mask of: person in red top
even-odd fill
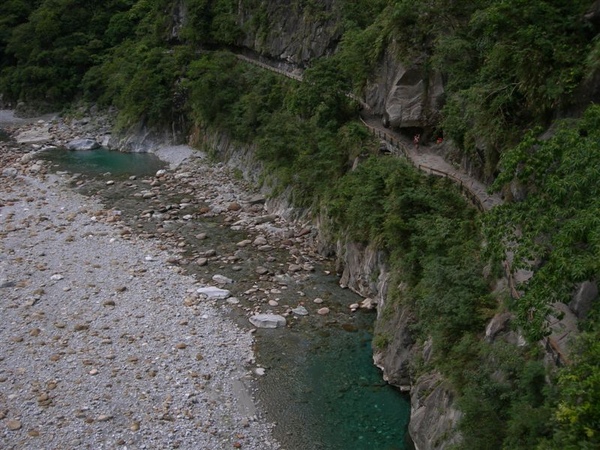
[[[416,149],[418,149],[420,140],[420,134],[416,134],[413,139],[413,143],[414,143]]]

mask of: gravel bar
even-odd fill
[[[111,215],[95,200],[80,195],[67,187],[60,177],[53,175],[37,176],[5,168],[16,162],[5,143],[0,156],[0,233],[0,303],[2,311],[0,330],[0,449],[231,449],[279,449],[272,435],[272,427],[255,408],[251,395],[253,354],[253,334],[240,328],[211,302],[196,302],[198,282],[169,263],[169,254],[155,242],[142,240],[120,223],[105,219]]]

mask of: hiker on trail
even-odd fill
[[[420,136],[420,134],[416,134],[413,139],[413,142],[415,146],[415,150],[416,148],[418,151],[419,146]]]
[[[443,139],[442,137],[438,137],[436,142],[438,145],[443,143]]]

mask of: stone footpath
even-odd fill
[[[0,448],[7,449],[103,448],[266,449],[280,448],[271,436],[271,427],[255,409],[249,388],[255,375],[252,334],[237,327],[218,306],[197,291],[206,285],[183,273],[171,246],[139,236],[120,220],[119,211],[107,209],[96,200],[79,195],[64,185],[69,178],[47,174],[47,165],[36,159],[34,150],[54,142],[51,137],[32,141],[28,144],[0,143],[0,304],[3,320],[0,329]],[[33,123],[28,129],[48,129],[45,123]],[[64,124],[56,123],[50,126],[64,133]],[[11,128],[14,134],[24,130]]]

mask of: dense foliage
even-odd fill
[[[535,125],[547,126],[554,113],[568,105],[570,95],[580,83],[598,67],[596,58],[598,45],[592,46],[598,30],[583,18],[591,0],[502,0],[451,1],[434,0],[416,4],[410,0],[388,1],[382,12],[368,26],[349,28],[342,41],[341,56],[354,75],[355,86],[362,87],[372,72],[371,68],[386,49],[394,49],[406,62],[418,61],[429,70],[441,72],[445,79],[446,101],[441,125],[447,135],[465,152],[480,156],[482,166],[490,178],[495,172],[498,158],[504,149],[518,143],[523,130]]]
[[[363,243],[375,242],[388,253],[394,279],[392,285],[403,284],[411,289],[396,294],[396,301],[410,304],[418,318],[415,330],[423,337],[434,336],[436,349],[441,353],[447,351],[467,332],[480,330],[489,311],[495,304],[488,295],[488,289],[481,277],[482,263],[479,256],[480,234],[475,217],[475,210],[466,206],[465,201],[451,186],[447,180],[423,176],[407,163],[393,158],[372,157],[359,166],[356,170],[342,178],[333,190],[326,207],[338,227],[350,238]]]
[[[551,437],[553,401],[545,381],[546,371],[534,348],[526,347],[518,349],[515,345],[501,341],[490,343],[480,340],[485,322],[497,311],[498,306],[482,276],[484,261],[481,254],[481,232],[474,208],[470,208],[446,180],[423,176],[405,162],[396,159],[371,157],[355,170],[339,180],[326,206],[336,224],[350,238],[363,243],[376,243],[389,254],[392,293],[388,298],[380,320],[392,319],[394,308],[409,305],[415,316],[414,335],[423,341],[432,338],[433,359],[416,371],[440,370],[451,383],[459,397],[459,406],[464,415],[459,427],[464,439],[457,449],[533,449],[540,440]],[[389,344],[390,336],[377,335],[374,344],[381,348]]]
[[[571,365],[562,370],[558,382],[558,406],[554,416],[555,422],[555,428],[552,438],[542,444],[540,448],[563,449],[592,449],[600,447],[600,429],[598,425],[600,421],[600,329],[597,316],[595,320],[591,320],[591,326],[579,336],[573,352],[574,360]]]
[[[264,71],[239,60],[229,50],[242,42],[245,33],[252,32],[259,44],[273,26],[266,1],[248,0],[244,4],[255,13],[241,20],[238,16],[240,2],[232,0],[115,0],[95,2],[76,0],[5,0],[0,3],[0,92],[4,101],[36,103],[42,107],[59,107],[79,98],[119,109],[119,127],[142,121],[151,126],[185,122],[226,133],[239,142],[254,144],[276,193],[287,189],[296,205],[328,212],[333,233],[376,244],[387,256],[395,278],[388,305],[409,305],[418,319],[413,331],[420,340],[433,339],[435,367],[450,380],[460,400],[463,449],[589,449],[599,447],[600,358],[598,314],[591,314],[572,356],[572,364],[555,375],[547,374],[532,345],[519,349],[501,342],[490,344],[481,339],[485,322],[493,313],[508,307],[514,311],[521,329],[532,343],[547,333],[546,322],[553,302],[567,300],[577,282],[599,279],[600,243],[600,107],[592,106],[581,119],[565,121],[541,138],[554,116],[565,112],[574,91],[599,68],[600,41],[596,25],[583,17],[592,0],[429,0],[339,0],[331,4],[312,0],[294,0],[288,6],[304,12],[304,21],[340,19],[341,38],[335,56],[312,62],[301,84]],[[480,224],[473,209],[444,181],[425,176],[395,158],[376,156],[377,144],[355,120],[357,106],[343,94],[352,90],[359,94],[389,51],[410,63],[417,60],[427,71],[440,71],[445,79],[446,100],[440,125],[461,150],[478,159],[497,190],[516,183],[527,195],[492,211]],[[533,267],[536,275],[522,287],[523,298],[503,305],[492,298],[482,274],[488,259],[503,260],[508,245],[515,253],[515,267]],[[388,338],[379,336],[378,345],[385,346]]]
[[[591,106],[580,120],[562,121],[557,127],[551,138],[539,139],[539,130],[530,132],[518,146],[505,153],[501,161],[503,172],[496,182],[496,188],[515,179],[530,192],[523,201],[508,203],[492,211],[487,220],[492,250],[496,250],[496,257],[501,258],[508,240],[514,247],[516,267],[535,268],[535,277],[523,286],[524,295],[515,306],[523,326],[532,339],[538,339],[545,330],[544,323],[553,303],[559,301],[568,302],[576,283],[593,279],[600,275],[600,160],[600,106]]]
[[[345,172],[351,156],[359,153],[362,144],[368,136],[367,132],[356,124],[345,123],[352,108],[347,98],[338,92],[335,84],[329,85],[321,81],[313,84],[316,94],[307,95],[306,86],[243,63],[229,53],[217,53],[205,54],[189,66],[186,88],[189,94],[193,117],[207,126],[227,129],[234,138],[243,142],[256,142],[258,146],[258,157],[264,161],[269,172],[280,188],[290,187],[296,206],[306,206],[315,201],[330,187],[330,183]],[[326,73],[316,67],[313,73]]]
[[[600,275],[600,201],[600,106],[592,105],[579,120],[564,120],[557,124],[550,137],[540,138],[539,130],[530,132],[519,145],[504,154],[501,162],[502,172],[496,181],[497,189],[508,183],[517,183],[528,192],[524,199],[506,204],[493,210],[485,220],[490,240],[489,250],[502,259],[508,241],[513,249],[516,268],[523,267],[534,270],[533,278],[519,287],[524,293],[514,306],[520,325],[530,339],[535,340],[547,333],[547,321],[553,314],[552,303],[569,301],[577,283],[598,279]],[[566,449],[590,449],[599,447],[600,401],[600,323],[596,307],[584,323],[585,328],[576,345],[571,351],[572,363],[560,371],[558,379],[558,404],[554,413],[555,426],[552,438],[543,441],[539,448]]]
[[[1,51],[3,56],[2,73],[0,80],[0,89],[7,97],[32,102],[42,102],[50,105],[65,104],[73,99],[80,91],[80,83],[85,72],[98,63],[102,54],[127,36],[132,28],[118,19],[120,15],[129,10],[136,2],[132,0],[116,0],[105,2],[90,2],[74,0],[32,1],[7,0],[0,7],[0,27]]]

